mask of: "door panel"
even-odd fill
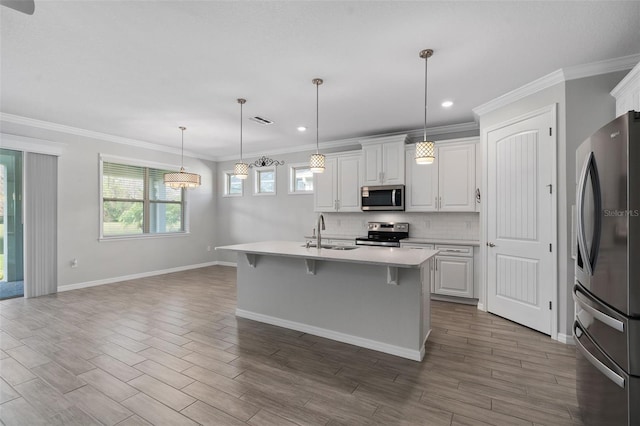
[[[555,267],[555,254],[550,251],[555,246],[553,199],[549,189],[553,176],[555,145],[555,137],[549,136],[549,128],[554,126],[553,113],[549,111],[489,132],[487,136],[488,162],[487,213],[487,263],[487,306],[489,311],[547,334],[551,334],[551,313],[550,306],[556,286]]]

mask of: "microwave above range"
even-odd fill
[[[382,186],[365,186],[361,187],[361,207],[362,211],[405,211],[405,185],[384,185]]]

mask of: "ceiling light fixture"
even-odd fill
[[[300,132],[305,132],[307,129],[308,128],[304,126],[301,126],[297,127],[297,130]]]
[[[187,128],[181,125],[179,128],[182,134],[181,155],[181,165],[180,172],[177,173],[173,172],[164,174],[163,179],[164,183],[174,189],[187,188],[195,188],[201,185],[201,177],[197,174],[185,172],[183,164],[184,150],[184,132]]]
[[[453,104],[453,102],[451,101],[445,101],[443,102],[442,102],[441,106],[445,108],[448,108],[452,106]]]
[[[234,164],[234,176],[240,179],[245,179],[248,177],[249,165],[243,162],[242,152],[243,132],[243,104],[246,103],[246,99],[240,98],[236,100],[240,105],[240,162]]]
[[[417,164],[432,164],[435,159],[435,142],[427,140],[427,68],[428,58],[433,55],[433,49],[425,49],[419,52],[419,56],[425,60],[425,90],[424,113],[424,134],[423,141],[416,144],[415,160]]]
[[[314,78],[312,82],[316,87],[316,149],[317,147],[316,153],[310,156],[310,171],[313,173],[323,173],[325,169],[325,156],[319,153],[319,98],[319,85],[323,84],[323,80],[319,78]]]

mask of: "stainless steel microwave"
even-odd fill
[[[382,186],[365,186],[361,187],[361,209],[364,211],[405,211],[405,185],[384,185]]]

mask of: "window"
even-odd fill
[[[310,169],[308,163],[301,163],[299,164],[292,164],[289,168],[289,194],[309,194],[313,193],[313,174]]]
[[[254,195],[276,195],[276,171],[275,167],[268,168],[254,169]]]
[[[150,234],[178,233],[185,231],[184,220],[184,190],[170,188],[163,183],[163,174],[170,171],[146,167],[102,161],[102,237],[128,236]]]
[[[225,186],[223,194],[228,197],[239,196],[243,196],[243,184],[244,180],[239,178],[234,175],[233,171],[224,171],[224,180]]]

